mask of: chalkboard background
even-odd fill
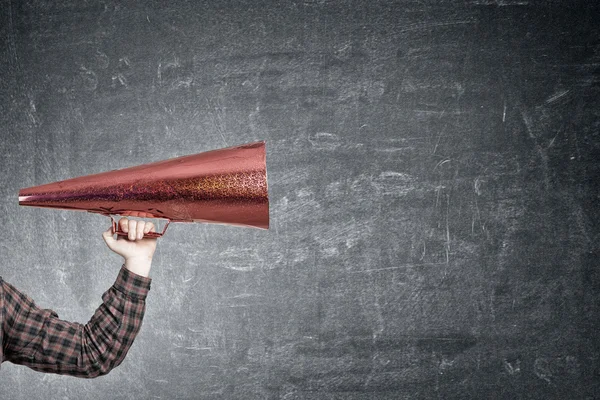
[[[219,225],[175,224],[159,242],[152,273],[153,283],[143,328],[124,363],[105,377],[89,380],[42,374],[4,362],[0,375],[1,399],[333,399],[596,398],[600,395],[598,321],[600,302],[599,241],[600,77],[600,13],[587,2],[502,0],[450,1],[307,0],[303,1],[0,1],[0,167],[2,276],[65,319],[86,323],[115,277],[122,261],[101,240],[110,220],[90,213],[18,207],[17,193],[20,188],[266,139],[272,226],[268,231]]]

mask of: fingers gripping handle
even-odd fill
[[[171,221],[167,219],[167,222],[164,227],[162,231],[163,232],[149,232],[144,234],[143,238],[159,238],[163,236],[167,229]],[[119,236],[128,236],[128,233],[125,232],[121,230],[118,224],[115,220],[112,215],[109,215],[112,225],[112,229],[113,233],[118,235]]]

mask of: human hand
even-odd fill
[[[121,230],[128,234],[127,237],[119,236],[115,240],[112,225],[107,231],[103,232],[103,238],[108,247],[116,253],[122,256],[125,260],[125,267],[136,274],[143,276],[148,276],[151,265],[153,255],[155,251],[157,243],[157,238],[143,238],[144,234],[155,231],[154,224],[150,222],[131,220],[125,218],[121,218],[118,223]]]

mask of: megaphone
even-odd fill
[[[269,229],[269,208],[265,142],[263,141],[175,158],[132,167],[79,177],[19,190],[19,205],[85,211],[110,216],[114,231],[119,235],[127,235],[118,229],[113,215],[164,219],[168,220],[162,232],[149,232],[144,237],[162,237],[170,222],[191,222],[214,223]]]

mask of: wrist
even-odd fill
[[[144,277],[148,277],[151,267],[152,261],[152,257],[148,256],[149,257],[133,257],[125,258],[124,266],[131,272]]]

